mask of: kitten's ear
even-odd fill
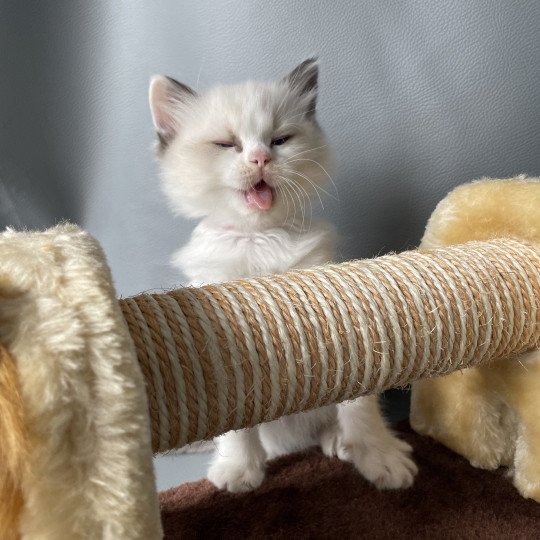
[[[159,140],[161,149],[164,149],[177,133],[178,127],[178,115],[182,107],[195,97],[196,93],[190,88],[172,78],[163,76],[155,76],[151,78],[149,90],[149,100],[153,121]]]
[[[291,88],[299,93],[299,94],[308,98],[308,115],[312,116],[315,112],[318,87],[318,77],[319,71],[317,58],[314,57],[306,60],[295,68],[286,76],[285,81]]]

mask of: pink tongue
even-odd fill
[[[268,210],[272,206],[273,200],[273,193],[271,187],[262,180],[260,182],[248,190],[243,193],[248,207],[253,208],[257,208],[261,210]]]

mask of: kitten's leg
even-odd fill
[[[392,489],[405,488],[411,486],[418,469],[410,456],[412,449],[407,443],[397,438],[388,428],[380,410],[377,396],[367,396],[338,405],[338,420],[342,431],[343,443],[347,449],[348,457],[363,476],[381,489]]]
[[[334,412],[334,417],[330,421],[326,422],[324,428],[320,431],[319,438],[319,444],[322,451],[327,457],[337,457],[342,460],[349,461],[350,457],[349,453],[343,441],[342,431],[337,418],[337,405],[331,405]]]
[[[258,427],[229,432],[216,439],[217,449],[207,475],[208,479],[217,487],[234,493],[241,492],[247,492],[260,486],[265,476],[265,470],[266,453],[260,441]]]

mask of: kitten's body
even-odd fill
[[[293,268],[303,268],[326,263],[333,259],[334,233],[327,223],[313,222],[309,230],[302,230],[301,223],[291,223],[284,226],[277,226],[262,230],[248,231],[239,229],[234,225],[218,224],[204,219],[195,229],[188,244],[177,252],[173,258],[173,263],[180,268],[194,286],[248,277],[284,272]]]
[[[158,78],[151,85],[150,99],[154,120],[159,136],[165,191],[176,210],[188,216],[204,218],[195,229],[188,244],[175,254],[174,262],[194,285],[283,272],[292,269],[324,264],[334,259],[334,230],[325,222],[306,223],[305,206],[309,196],[317,193],[328,175],[328,154],[325,139],[314,118],[318,71],[315,61],[305,61],[282,81],[271,83],[248,83],[231,87],[218,87],[201,96],[196,96],[192,90],[170,79]],[[408,487],[413,481],[417,468],[409,457],[410,447],[389,431],[381,415],[376,395],[285,417],[250,429],[229,432],[217,439],[218,448],[207,477],[217,486],[234,492],[252,490],[263,481],[265,461],[269,458],[319,444],[325,454],[352,461],[366,478],[382,488]]]

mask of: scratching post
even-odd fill
[[[383,257],[219,285],[182,289],[165,294],[140,295],[120,301],[146,382],[150,409],[153,451],[163,451],[238,428],[251,426],[285,415],[408,384],[420,378],[434,376],[528,351],[540,344],[540,249],[512,240],[497,240],[423,252],[415,251]]]

